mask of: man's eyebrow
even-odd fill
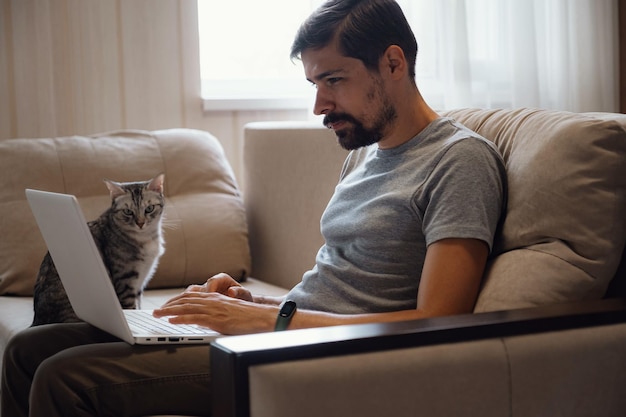
[[[335,70],[331,70],[323,72],[317,75],[311,79],[307,78],[308,81],[312,83],[322,80],[326,78],[342,71],[343,70],[337,69],[333,69]]]

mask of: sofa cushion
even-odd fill
[[[237,278],[245,278],[250,269],[247,225],[241,196],[231,168],[217,139],[206,132],[188,129],[172,129],[151,132],[141,131],[122,131],[96,135],[53,138],[0,140],[0,164],[3,173],[0,180],[0,294],[31,295],[39,265],[46,251],[46,247],[25,199],[24,188],[33,188],[76,195],[88,220],[94,219],[110,205],[110,198],[103,180],[132,181],[150,179],[162,171],[165,175],[166,208],[164,224],[165,252],[149,288],[179,287],[204,281],[213,273],[226,272]]]
[[[591,115],[531,109],[509,110],[487,110],[465,109],[445,113],[497,144],[505,160],[508,176],[508,210],[501,232],[497,237],[493,257],[488,266],[483,287],[476,305],[476,311],[498,310],[533,306],[558,302],[602,297],[619,264],[626,239],[626,131],[618,122]]]

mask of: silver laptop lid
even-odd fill
[[[70,195],[27,189],[26,195],[32,211],[55,264],[73,309],[79,318],[132,344],[135,342],[125,318],[105,267],[78,202],[74,196]]]

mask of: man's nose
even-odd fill
[[[318,87],[315,98],[315,103],[313,109],[313,113],[316,115],[320,115],[329,113],[334,107],[334,102],[328,92],[323,89]]]

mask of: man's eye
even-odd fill
[[[326,81],[328,85],[334,85],[340,81],[342,79],[338,77],[331,77],[333,78],[328,78]]]

